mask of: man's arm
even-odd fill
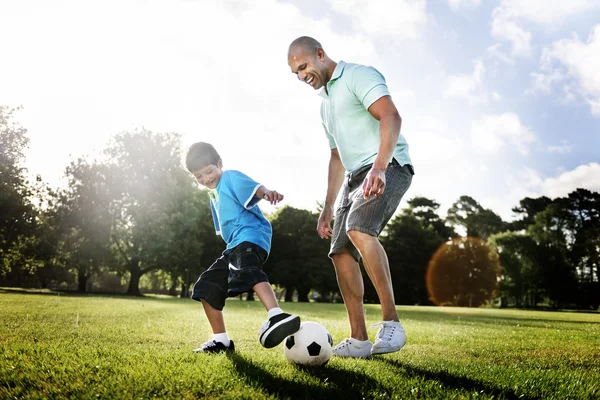
[[[341,186],[343,182],[345,174],[345,169],[343,165],[337,148],[333,148],[331,151],[328,173],[328,184],[326,197],[324,206],[319,218],[317,229],[319,236],[324,239],[332,236],[333,232],[331,226],[331,221],[333,218],[334,212],[333,207]]]
[[[369,113],[380,122],[380,144],[377,156],[370,171],[363,182],[363,192],[365,198],[374,195],[378,196],[382,194],[385,188],[385,171],[391,159],[400,134],[401,124],[402,120],[390,96],[383,96],[372,104],[368,109]]]

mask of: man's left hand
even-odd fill
[[[385,173],[385,169],[377,168],[371,168],[371,169],[364,179],[362,187],[363,191],[363,195],[365,199],[371,196],[375,196],[378,197],[382,195],[385,188],[386,182]]]

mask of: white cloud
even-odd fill
[[[584,44],[575,34],[572,39],[564,39],[554,42],[543,50],[540,62],[540,72],[532,74],[533,82],[533,91],[539,91],[545,93],[550,93],[555,85],[562,84],[563,101],[571,101],[575,99],[575,92],[589,104],[592,114],[600,116],[600,74],[597,73],[600,69],[600,25],[595,25],[588,39]]]
[[[593,191],[600,192],[600,164],[596,163],[590,163],[588,164],[580,165],[573,170],[564,172],[555,177],[543,179],[538,188],[541,194],[553,198],[566,196],[571,192],[579,188],[584,188]]]
[[[561,140],[561,141],[560,145],[552,145],[548,146],[548,150],[550,153],[554,153],[563,154],[570,153],[573,149],[573,145],[572,145],[567,141],[569,140]]]
[[[507,14],[503,8],[498,8],[494,10],[493,15],[492,28],[491,33],[494,38],[500,41],[507,41],[512,43],[512,56],[526,56],[530,55],[531,49],[531,33],[522,28]]]
[[[448,0],[448,3],[450,7],[453,11],[457,11],[460,9],[470,9],[475,8],[479,6],[481,2],[481,0]]]
[[[59,3],[41,1],[33,8],[30,3],[16,2],[0,13],[0,36],[13,38],[3,43],[3,51],[11,55],[11,62],[0,62],[0,104],[24,105],[21,123],[29,129],[31,145],[27,161],[29,169],[53,185],[57,185],[70,156],[98,152],[115,133],[142,126],[155,131],[182,133],[184,147],[200,139],[212,142],[221,154],[228,169],[238,169],[286,194],[286,204],[312,209],[326,195],[328,148],[319,119],[319,98],[315,92],[300,84],[287,66],[287,47],[292,40],[301,35],[315,36],[347,59],[379,65],[381,61],[368,38],[334,32],[328,20],[305,17],[292,5],[273,1],[240,1],[235,4],[209,0],[196,2],[164,2],[108,1],[98,5],[74,1]],[[313,187],[307,192],[306,183]]]
[[[367,0],[329,0],[332,9],[351,18],[354,30],[379,36],[390,35],[399,39],[413,39],[419,37],[427,20],[426,4],[426,0],[379,0],[375,2]]]
[[[501,42],[511,42],[511,56],[531,56],[531,42],[532,36],[530,32],[523,28],[523,22],[530,22],[541,25],[550,30],[555,29],[569,17],[596,9],[600,9],[600,3],[596,0],[502,0],[501,4],[492,12],[492,26],[491,33],[494,38]]]
[[[451,76],[446,79],[446,85],[444,93],[447,97],[451,97],[467,99],[470,104],[487,103],[487,96],[482,90],[483,80],[485,73],[485,66],[481,60],[475,60],[473,63],[474,67],[473,72],[468,75]]]
[[[509,175],[506,179],[506,185],[509,189],[499,197],[492,197],[483,199],[481,203],[485,208],[490,208],[496,212],[505,220],[511,220],[515,217],[511,210],[514,207],[525,197],[536,198],[543,196],[551,198],[565,197],[570,193],[579,188],[583,188],[591,191],[600,192],[600,164],[597,163],[581,164],[572,170],[562,172],[555,176],[543,178],[538,171],[527,167],[515,175]]]
[[[555,25],[560,23],[570,16],[600,8],[600,3],[596,0],[502,0],[501,4],[498,8],[504,16],[510,19],[522,18],[538,24],[547,25]]]
[[[529,128],[522,125],[518,115],[511,113],[505,113],[500,115],[490,115],[473,122],[471,126],[471,138],[473,145],[487,152],[495,152],[506,146],[514,147],[523,155],[527,155],[530,143],[534,141],[535,137]]]

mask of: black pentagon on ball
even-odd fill
[[[286,346],[288,350],[292,348],[294,346],[295,342],[294,335],[290,336],[286,339],[285,346]]]
[[[333,346],[333,341],[332,337],[328,332],[327,337],[328,335],[328,341],[331,346]]]
[[[317,343],[316,342],[312,342],[311,344],[307,346],[307,349],[310,356],[317,356],[319,355],[321,350],[321,346]]]

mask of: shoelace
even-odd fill
[[[350,339],[346,338],[342,341],[342,342],[338,344],[335,348],[337,350],[347,347],[351,345],[351,343]]]
[[[392,339],[394,333],[397,328],[397,326],[385,321],[377,323],[376,323],[371,326],[371,328],[374,328],[379,327],[379,329],[377,333],[377,337],[384,340],[389,341]]]

